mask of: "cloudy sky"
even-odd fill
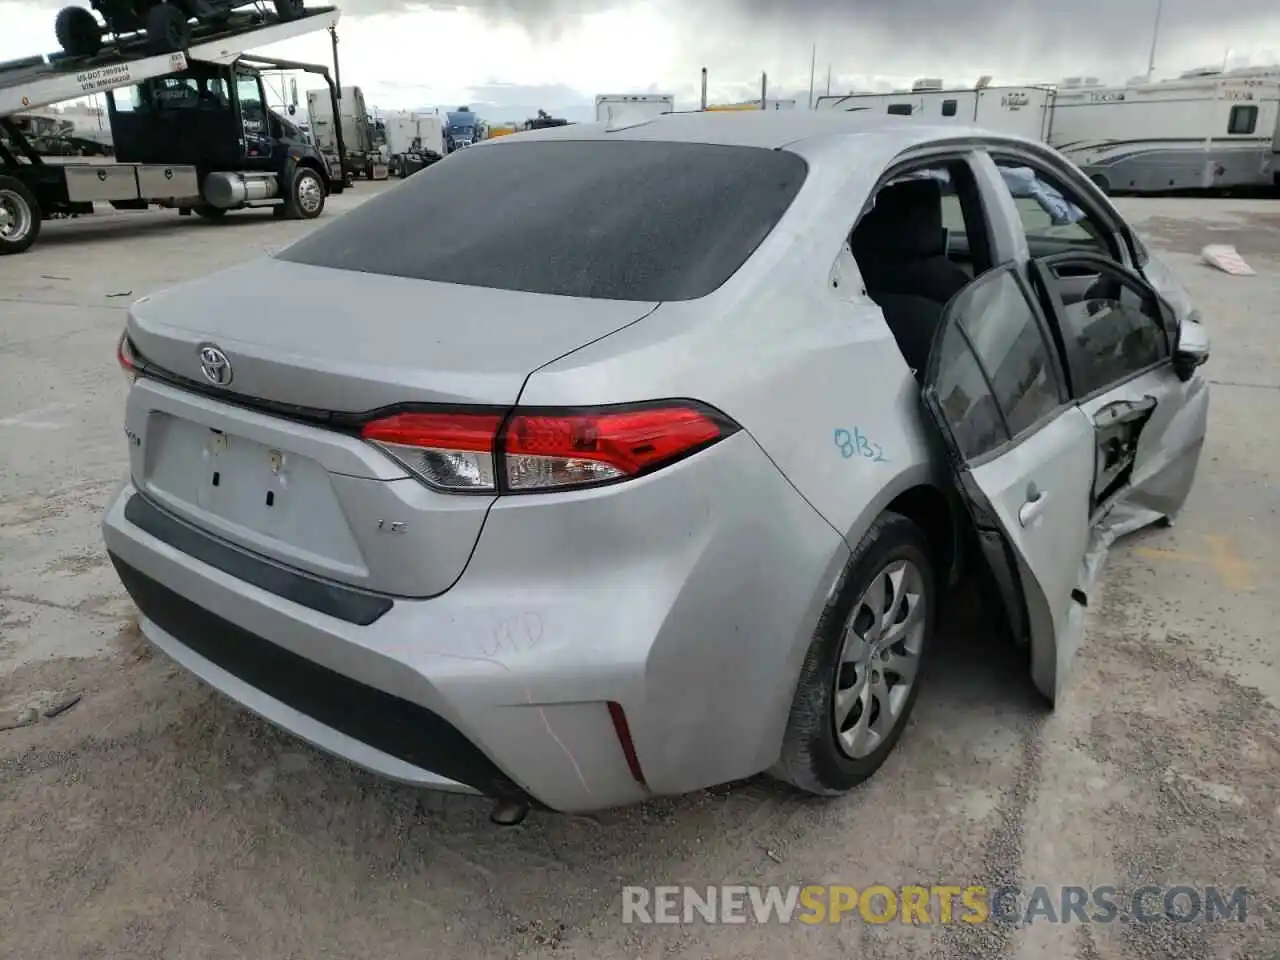
[[[983,73],[1001,82],[1054,81],[1069,75],[1093,75],[1117,81],[1145,72],[1159,0],[700,0],[347,0],[339,30],[343,82],[362,86],[368,104],[385,109],[470,104],[491,121],[525,119],[540,107],[570,119],[588,119],[596,92],[672,92],[684,105],[697,105],[700,67],[708,67],[711,99],[720,103],[758,96],[761,72],[768,72],[771,95],[807,97],[811,44],[817,43],[817,88],[823,93],[830,67],[833,91],[893,88],[925,75],[968,87]],[[1280,4],[1273,0],[1236,0],[1217,4],[1196,0],[1164,0],[1157,56],[1158,76],[1208,64],[1255,65],[1280,61]],[[0,60],[54,50],[55,0],[1,0]],[[307,60],[328,60],[328,37],[322,33],[261,52]]]

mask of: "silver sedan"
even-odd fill
[[[104,516],[105,544],[152,643],[220,691],[319,747],[405,783],[493,796],[512,820],[530,807],[585,812],[771,772],[813,794],[840,794],[876,772],[903,733],[930,657],[941,594],[962,575],[976,586],[994,623],[1027,652],[1029,679],[1051,701],[1060,695],[1103,555],[1114,537],[1177,514],[1192,485],[1206,427],[1208,337],[1184,290],[1102,194],[1058,153],[1038,143],[947,125],[846,113],[671,114],[633,123],[573,125],[496,139],[447,158],[278,253],[137,302],[120,343],[119,360],[131,383],[124,419],[132,472]]]

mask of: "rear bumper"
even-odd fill
[[[570,812],[610,807],[750,776],[776,761],[795,681],[826,594],[848,555],[843,541],[790,486],[744,434],[651,477],[613,488],[535,498],[511,498],[495,504],[467,570],[451,591],[429,600],[398,600],[368,623],[346,609],[318,610],[316,600],[230,566],[127,513],[136,489],[127,482],[106,511],[102,529],[110,557],[141,612],[144,635],[172,658],[244,706],[329,752],[396,780],[435,789],[480,793]],[[622,705],[644,783],[633,776],[608,704]]]

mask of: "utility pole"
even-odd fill
[[[826,95],[830,97],[831,91],[831,83],[832,69],[830,63],[828,67],[826,85]]]
[[[707,108],[708,88],[708,70],[704,66],[701,70],[701,87],[700,110],[705,112]]]
[[[1157,4],[1147,74],[1147,80],[1150,81],[1154,73],[1156,53],[1157,50],[1164,0],[1157,0]]]
[[[767,73],[762,73],[761,86],[761,110],[767,110]]]
[[[336,30],[336,25],[328,27],[331,37],[331,41],[334,70],[334,82],[336,90],[336,96],[339,101],[342,97],[342,88],[340,80],[340,73],[338,49],[339,40]],[[340,123],[339,118],[335,118],[335,124]]]
[[[814,75],[816,63],[816,43],[812,46],[811,57],[811,65],[809,91],[809,109],[813,110],[814,88]]]

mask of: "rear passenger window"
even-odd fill
[[[1256,129],[1258,113],[1258,107],[1251,105],[1239,105],[1232,107],[1229,117],[1228,133],[1234,135],[1245,135],[1254,133]]]
[[[1064,397],[1048,344],[1036,312],[1011,266],[989,273],[960,294],[952,307],[951,316],[963,329],[986,376],[1010,436],[1015,438],[1060,406]]]
[[[951,324],[944,334],[938,352],[938,363],[933,385],[938,406],[960,454],[967,460],[978,457],[998,447],[1009,439],[994,398],[970,347],[957,325]]]
[[[958,101],[953,99],[943,100],[941,107],[941,114],[945,117],[953,117],[957,115]]]
[[[887,113],[891,115],[896,115],[911,116],[913,112],[912,104],[908,103],[896,103],[887,105]]]

